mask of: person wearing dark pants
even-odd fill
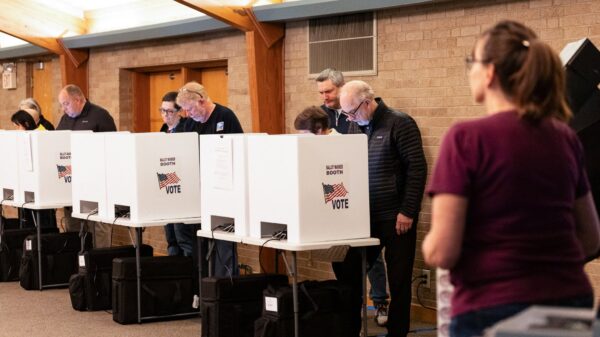
[[[167,243],[167,252],[169,256],[191,256],[197,258],[195,226],[181,223],[170,223],[164,226],[165,236]],[[176,133],[183,132],[186,119],[180,116],[181,107],[176,102],[178,92],[172,91],[167,93],[163,96],[159,110],[164,123],[161,127],[160,132],[171,133]]]
[[[427,172],[427,166],[424,154],[420,132],[416,123],[408,114],[394,110],[388,107],[381,98],[376,98],[371,87],[363,81],[350,81],[341,88],[340,103],[343,112],[353,124],[349,133],[362,132],[368,136],[369,174],[369,191],[371,235],[381,240],[381,245],[367,249],[367,262],[373,264],[384,246],[388,280],[391,296],[387,323],[388,337],[406,336],[410,327],[411,283],[416,244],[416,231]],[[361,263],[354,261],[356,253],[352,251],[341,265],[333,268],[339,281],[345,282],[354,288],[355,297],[354,301],[353,336],[358,336],[360,329],[360,305],[362,301]]]
[[[179,89],[176,101],[177,104],[188,113],[188,118],[183,127],[183,132],[195,132],[200,135],[213,134],[244,133],[239,121],[232,110],[211,100],[204,86],[196,82],[189,82]],[[237,260],[236,244],[219,240],[215,240],[215,251],[211,253],[215,255],[214,273],[212,274],[217,277],[227,277],[240,275]],[[200,249],[204,250],[204,246]]]

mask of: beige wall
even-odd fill
[[[436,157],[441,138],[450,125],[458,121],[481,116],[484,109],[472,103],[463,60],[469,54],[478,34],[500,19],[513,19],[521,21],[534,28],[540,37],[559,51],[568,42],[587,37],[600,47],[600,1],[587,0],[485,1],[466,0],[440,3],[378,12],[378,75],[359,77],[372,84],[377,95],[383,97],[389,106],[405,111],[415,118],[421,130],[430,171]],[[131,124],[131,89],[125,68],[220,59],[228,60],[229,84],[229,105],[237,114],[245,130],[251,130],[251,119],[249,106],[247,62],[243,33],[223,32],[199,36],[91,49],[89,62],[90,100],[107,108],[114,116],[120,130],[127,130]],[[285,46],[285,91],[286,129],[290,132],[295,115],[307,105],[319,104],[315,82],[308,78],[307,20],[287,23]],[[24,63],[19,63],[19,90],[0,90],[0,128],[10,127],[8,119],[17,103],[26,93]],[[314,261],[308,253],[300,254],[300,275],[305,278],[333,278],[328,264]],[[430,200],[425,197],[419,227],[419,245],[430,224]],[[165,253],[161,229],[151,229],[145,236],[159,251]],[[258,269],[255,247],[244,246],[240,248],[243,261]],[[600,263],[594,262],[586,266],[596,289],[600,289]],[[435,305],[434,289],[429,290],[421,289],[421,295],[426,305]],[[415,269],[423,268],[422,256],[418,248]],[[120,240],[129,240],[121,230],[114,237]]]

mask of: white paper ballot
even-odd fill
[[[219,139],[215,148],[215,157],[213,173],[213,187],[218,189],[229,190],[233,190],[233,154],[232,139],[227,137],[228,138],[219,138]]]

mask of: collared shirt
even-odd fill
[[[107,110],[99,106],[87,101],[84,106],[81,113],[77,116],[73,118],[70,117],[66,114],[63,115],[56,129],[59,130],[74,130],[72,131],[90,130],[96,132],[116,131],[116,126],[114,120]]]

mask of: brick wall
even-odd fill
[[[470,52],[478,34],[500,19],[513,19],[521,21],[535,29],[539,36],[559,52],[566,43],[588,36],[596,45],[600,47],[600,2],[590,0],[487,1],[461,0],[378,12],[377,75],[351,78],[364,80],[372,85],[377,95],[383,97],[389,106],[405,111],[414,117],[421,130],[430,171],[437,155],[441,138],[450,125],[458,121],[483,116],[483,108],[474,104],[471,99],[463,60]],[[229,105],[237,114],[245,130],[251,130],[251,118],[249,108],[247,62],[243,34],[236,32],[222,32],[199,36],[98,48],[90,51],[89,70],[91,100],[111,111],[120,130],[127,130],[131,124],[131,90],[127,68],[155,65],[226,59],[228,63],[229,83]],[[296,114],[308,105],[319,104],[315,82],[308,78],[307,20],[287,23],[285,46],[285,71],[286,129],[290,132]],[[0,128],[12,128],[8,120],[21,98],[26,95],[25,65],[21,61],[18,65],[18,90],[0,90]],[[299,257],[300,278],[333,278],[329,264],[317,261],[308,253],[301,253]],[[419,244],[430,226],[430,200],[425,198],[419,224],[417,256],[414,275],[424,266]],[[146,231],[144,240],[156,247],[157,253],[165,254],[163,228],[153,228]],[[240,260],[258,270],[258,247],[239,245]],[[586,268],[596,289],[600,289],[600,263],[592,262]],[[435,289],[419,291],[425,305],[435,306]],[[124,229],[116,227],[114,240],[128,242],[130,238]],[[58,93],[60,83],[59,66],[55,59],[56,79]]]
[[[478,34],[501,19],[513,19],[523,22],[531,27],[558,52],[569,42],[588,37],[600,47],[600,1],[543,0],[539,1],[468,1],[440,2],[433,5],[387,10],[377,13],[377,50],[378,74],[374,76],[352,77],[347,80],[361,79],[371,84],[377,96],[381,96],[389,106],[405,111],[415,118],[422,132],[424,146],[430,172],[435,161],[443,133],[455,122],[484,115],[483,108],[474,104],[470,95],[463,58],[470,53]],[[308,78],[307,41],[308,27],[307,20],[287,24],[285,48],[286,129],[291,132],[295,115],[308,105],[320,104],[314,81]],[[429,268],[424,265],[420,248],[422,240],[430,225],[430,200],[425,197],[418,230],[418,247],[414,275],[420,275],[420,268]],[[586,268],[596,289],[600,289],[600,263],[592,262]],[[435,306],[435,290],[432,286],[431,290],[420,288],[420,295],[426,305]],[[306,273],[320,273],[321,268],[328,268],[319,264],[305,264],[301,269]]]

